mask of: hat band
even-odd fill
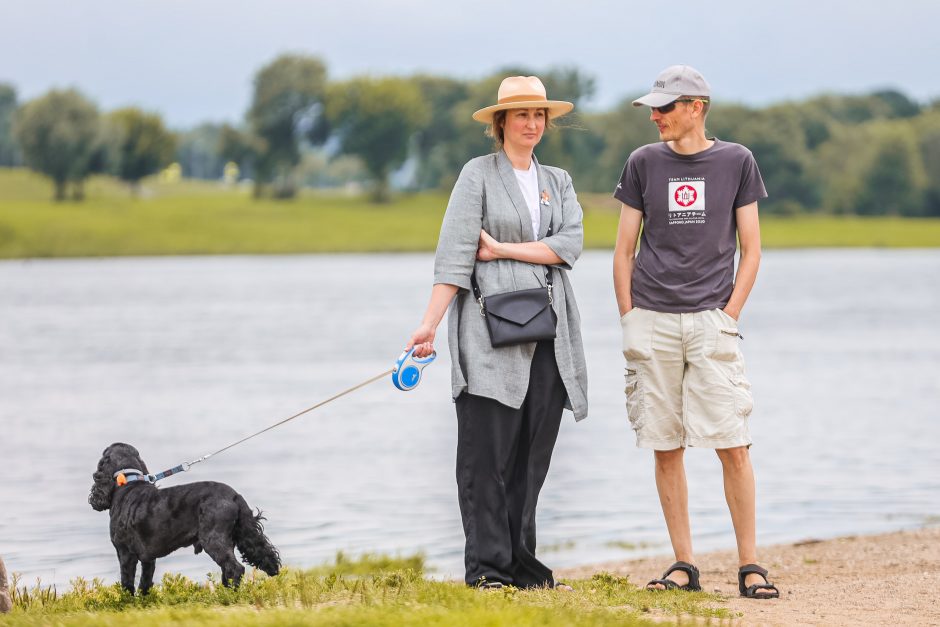
[[[544,95],[536,94],[530,95],[522,95],[510,96],[498,99],[498,105],[520,102],[539,101],[548,102],[547,98]]]

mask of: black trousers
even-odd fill
[[[459,503],[466,540],[465,551],[465,582],[474,586],[482,579],[523,587],[554,586],[552,571],[535,557],[536,543],[535,511],[539,494],[547,474],[567,395],[556,364],[553,341],[538,342],[531,366],[529,387],[522,407],[514,409],[489,398],[463,393],[456,400],[458,431],[456,472]]]

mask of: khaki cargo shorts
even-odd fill
[[[634,307],[622,317],[623,351],[627,363],[625,376],[628,417],[636,434],[638,447],[659,450],[670,450],[689,446],[719,449],[751,445],[747,422],[753,407],[750,385],[745,376],[745,364],[739,346],[740,337],[736,320],[721,310],[677,314],[656,312]]]

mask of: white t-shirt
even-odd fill
[[[533,238],[537,241],[540,227],[540,207],[539,203],[540,197],[538,187],[538,178],[534,160],[530,160],[530,165],[528,170],[519,170],[514,168],[514,172],[516,176],[522,195],[525,200],[529,210],[533,231]]]

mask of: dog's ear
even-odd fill
[[[93,484],[88,497],[89,504],[97,511],[103,511],[110,508],[114,489],[113,469],[111,470],[113,462],[108,454],[109,447],[102,456],[98,463],[98,468],[93,474]]]

